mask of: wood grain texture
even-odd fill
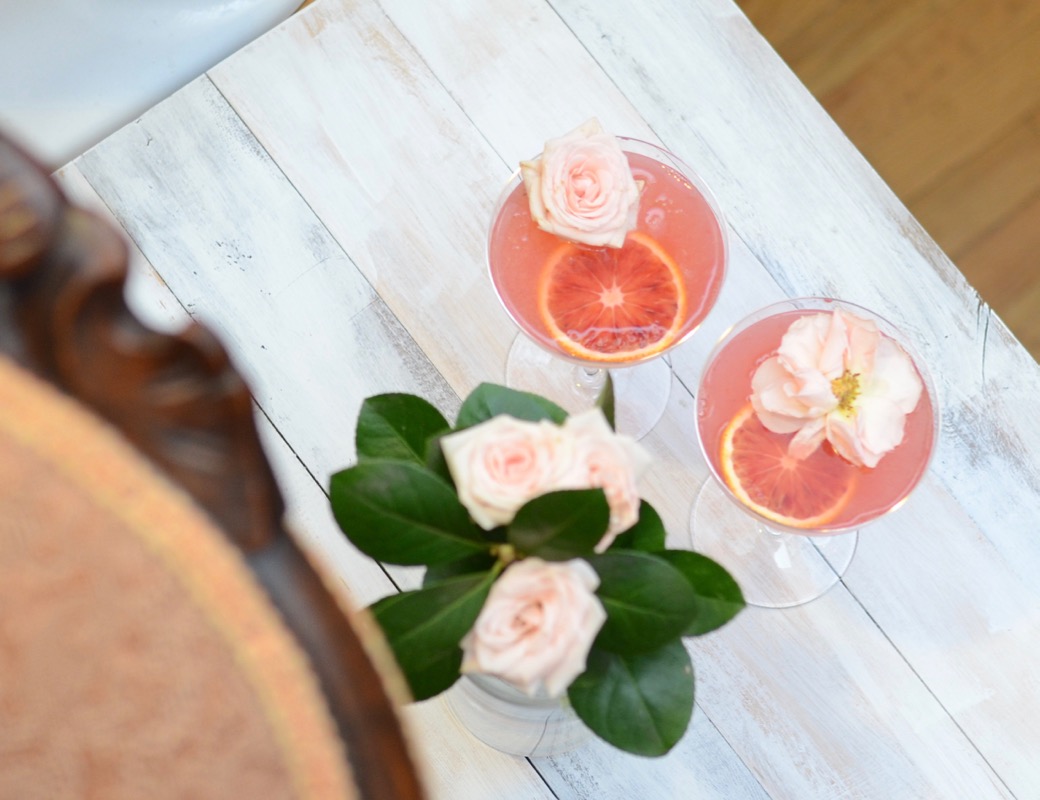
[[[666,416],[645,441],[655,455],[646,494],[681,541],[697,491],[708,475],[693,432],[693,392],[710,345],[733,320],[785,295],[830,294],[880,310],[915,338],[932,366],[945,404],[941,445],[928,480],[905,508],[863,531],[859,554],[843,584],[810,606],[783,612],[750,611],[719,633],[688,643],[698,672],[698,706],[693,727],[670,755],[657,761],[630,757],[597,744],[535,766],[499,756],[467,738],[436,700],[412,709],[420,740],[430,755],[432,794],[444,797],[1026,797],[1040,788],[1037,696],[1040,549],[1033,534],[1040,511],[1040,422],[1020,412],[1040,390],[1040,370],[847,139],[729,0],[660,3],[641,12],[639,26],[622,0],[526,0],[500,8],[463,0],[424,6],[402,0],[320,0],[76,163],[186,308],[217,323],[256,376],[257,398],[300,484],[300,519],[325,531],[330,524],[321,492],[329,473],[352,460],[353,420],[362,397],[388,389],[417,392],[453,414],[459,398],[482,380],[501,380],[503,358],[514,331],[492,292],[483,263],[485,226],[496,193],[515,163],[540,148],[542,141],[593,115],[619,133],[660,141],[694,165],[718,194],[730,227],[731,265],[717,305],[696,336],[670,355],[674,386]],[[340,546],[334,559],[355,596],[371,598],[389,590],[388,579]],[[415,571],[389,571],[400,586],[414,585]]]
[[[971,262],[964,256],[979,240],[998,232],[1015,213],[1040,194],[1040,109],[1010,123],[1008,131],[989,147],[947,172],[911,202],[915,216],[978,288],[987,271],[983,265]],[[997,273],[1012,278],[1018,273],[1035,274],[1037,270],[1028,268],[1036,262],[1027,260],[1011,266],[1010,271]],[[998,298],[991,298],[1006,320],[1017,320],[1021,318],[1008,316]]]
[[[782,0],[768,5],[740,0],[749,17],[909,207],[912,212],[1036,358],[1040,357],[1040,305],[1023,301],[1040,282],[1035,257],[1021,256],[997,264],[978,257],[981,247],[995,243],[1004,252],[1029,252],[1030,238],[1013,243],[1022,230],[1020,215],[1040,194],[1040,94],[1037,90],[1040,62],[1040,6],[1027,0],[911,0],[904,2],[850,3],[826,0],[807,9],[800,3]]]

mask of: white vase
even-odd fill
[[[532,697],[499,678],[483,675],[463,675],[446,694],[449,707],[464,726],[477,738],[499,751],[518,756],[549,756],[564,753],[580,746],[593,735],[576,715],[566,697],[552,698],[544,694]]]

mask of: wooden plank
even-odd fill
[[[157,272],[132,239],[126,237],[128,252],[128,273],[125,288],[125,295],[128,306],[143,322],[156,330],[170,333],[182,330],[190,321],[190,317]],[[71,203],[87,209],[103,217],[117,230],[122,230],[119,222],[74,162],[53,173],[55,178]]]
[[[1000,139],[976,156],[950,169],[914,200],[912,210],[922,224],[965,273],[971,283],[978,288],[986,270],[977,270],[973,261],[965,261],[962,257],[974,242],[1000,226],[1040,189],[1040,106],[1026,116],[1013,121]],[[981,293],[992,302],[989,292]]]
[[[992,3],[987,0],[962,0],[955,8],[895,43],[848,81],[819,97],[838,124],[854,134],[857,145],[899,195],[910,201],[952,166],[970,157],[1001,135],[1005,120],[1026,114],[1036,103],[1035,88],[1040,78],[1040,3]],[[970,17],[972,25],[962,23]]]
[[[455,391],[462,396],[475,386],[474,379],[503,380],[506,353],[515,331],[488,282],[484,257],[486,227],[493,203],[509,171],[494,152],[472,132],[470,123],[377,7],[369,3],[331,3],[309,7],[300,13],[301,24],[277,32],[243,51],[211,72],[212,78],[269,152],[278,154],[280,165],[374,289],[419,342]],[[271,102],[263,97],[267,86],[293,87],[278,101],[286,104],[271,121]],[[446,309],[457,309],[452,326],[444,326]],[[431,193],[439,198],[433,215],[427,205]],[[316,104],[317,97],[334,98],[333,102]],[[286,55],[273,56],[274,42]],[[463,198],[464,214],[455,198]],[[295,158],[282,155],[298,149]]]
[[[953,0],[881,0],[870,3],[839,3],[820,12],[777,50],[816,97],[841,96],[843,86],[879,82],[879,91],[854,114],[843,115],[840,122],[852,140],[869,152],[873,142],[868,134],[875,112],[885,113],[907,96],[932,98],[935,84],[921,84],[919,72],[891,68],[901,45],[933,68],[965,70],[989,60],[989,53],[1017,34],[1020,22],[1028,22],[1029,8],[1023,3],[983,4]],[[934,110],[949,118],[948,128],[959,129],[958,114],[986,116],[985,125],[1001,132],[968,155],[952,163],[907,201],[910,209],[949,256],[958,263],[972,284],[993,279],[977,273],[958,259],[971,242],[1003,224],[1004,218],[1040,189],[1040,125],[1035,92],[1029,92],[1035,106],[1025,115],[1015,116],[1015,108],[984,107],[976,103],[951,102]],[[1040,317],[998,302],[993,306],[1023,342],[1040,337]],[[899,185],[904,171],[912,179],[921,162],[912,156],[895,162],[876,162],[884,176]],[[886,127],[909,150],[929,136],[907,120]],[[1007,60],[991,80],[999,84],[1030,64]],[[770,17],[789,15],[796,3],[781,1],[772,4]],[[780,35],[764,23],[758,27],[768,39]],[[992,290],[982,293],[992,303]],[[1030,348],[1034,357],[1040,358],[1040,350]],[[937,26],[945,33],[936,35]]]
[[[783,52],[792,41],[797,41],[802,32],[819,20],[827,17],[843,4],[840,0],[802,0],[786,3],[775,0],[739,0],[738,4],[744,13],[778,51]]]
[[[949,13],[958,0],[875,0],[868,3],[836,3],[824,13],[816,16],[794,36],[788,37],[778,51],[810,91],[818,98],[825,96],[862,72],[870,70],[872,60],[894,47],[904,37],[930,24],[938,17]],[[767,40],[771,38],[771,29],[759,26]],[[796,4],[780,2],[779,7]]]
[[[326,434],[297,453],[322,479],[353,457],[353,421],[364,395],[416,386],[447,408],[458,402],[394,316],[385,309],[369,283],[230,110],[209,81],[199,81],[112,137],[78,162],[83,171],[188,310],[217,332],[246,372],[259,404],[295,447],[292,429],[304,420],[323,420]],[[297,398],[295,408],[282,411],[271,401],[289,391]],[[214,145],[201,154],[194,143],[201,131]],[[369,360],[383,363],[377,374],[362,366]],[[222,191],[201,191],[213,185]]]
[[[1000,308],[1012,330],[1018,332],[1023,345],[1035,353],[1040,353],[1040,327],[1037,323],[1037,308],[1040,308],[1040,283],[1037,279],[1040,266],[1037,255],[1040,251],[1040,188],[1034,195],[997,227],[974,242],[962,254],[959,260],[966,273],[974,275],[979,293],[995,307]]]
[[[1036,462],[1028,453],[1039,445],[1037,424],[1019,411],[1040,386],[1037,366],[975,297],[941,253],[818,109],[802,87],[784,80],[768,53],[756,47],[724,1],[709,3],[688,12],[647,19],[638,31],[629,25],[621,3],[562,0],[557,5],[566,22],[664,140],[710,151],[715,158],[702,163],[723,166],[710,177],[739,235],[790,293],[830,292],[885,311],[922,340],[927,357],[944,383],[944,440],[933,474],[948,496],[927,501],[942,510],[954,496],[979,528],[963,528],[964,517],[931,517],[920,522],[938,532],[954,531],[970,548],[995,549],[1000,564],[983,582],[1002,595],[1006,580],[1024,588],[1030,610],[1039,606],[1030,575],[1038,561],[1033,529],[1040,510]],[[1027,795],[1040,786],[1040,771],[1028,754],[1040,744],[1035,730],[1023,725],[1008,737],[1005,727],[1010,705],[982,703],[966,714],[963,698],[979,699],[968,687],[986,686],[996,696],[1000,687],[980,662],[971,674],[946,677],[928,659],[929,643],[961,635],[982,653],[1021,664],[1035,662],[1036,652],[1027,635],[1038,624],[1033,612],[1014,622],[1013,644],[987,635],[984,627],[976,628],[974,640],[956,610],[947,609],[935,619],[913,621],[913,632],[895,642],[991,762],[1000,764],[1010,787]],[[929,581],[933,571],[900,554],[906,537],[894,541],[884,578],[888,592]],[[961,593],[977,588],[975,564],[946,563],[941,571]],[[982,766],[975,789],[982,794],[1004,791]],[[1006,512],[1008,491],[1021,500],[1028,513]],[[856,592],[857,598],[872,611],[884,596]],[[697,97],[696,131],[687,116],[693,108],[685,97]],[[763,169],[763,158],[782,152],[773,169]],[[713,76],[692,86],[691,75]]]

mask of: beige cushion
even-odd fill
[[[116,433],[73,402],[5,360],[0,360],[0,797],[35,798],[347,798],[356,796],[344,754],[308,663],[235,551],[184,494],[168,483]]]

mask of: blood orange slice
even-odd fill
[[[654,239],[639,232],[630,232],[622,248],[591,248],[566,242],[551,254],[542,272],[539,296],[540,313],[550,334],[562,348],[573,355],[596,361],[620,362],[641,359],[664,350],[676,340],[685,319],[686,298],[680,273],[676,264]]]
[[[786,453],[790,436],[775,435],[762,425],[752,407],[748,404],[733,418],[723,433],[720,451],[722,472],[727,485],[742,502],[762,516],[781,524],[797,528],[817,529],[834,520],[847,505],[853,493],[858,475],[855,467],[822,447],[804,460],[795,459]]]

